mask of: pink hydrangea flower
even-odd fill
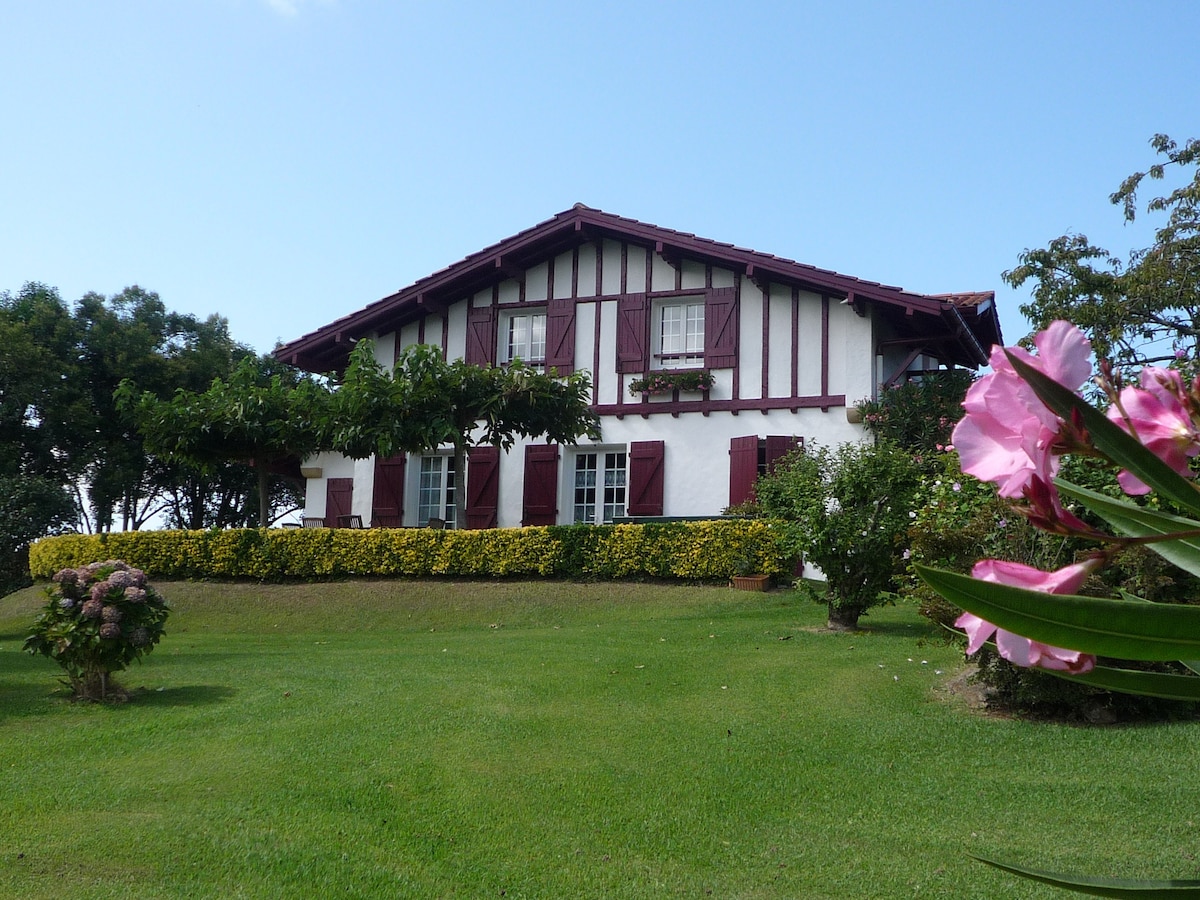
[[[1181,377],[1177,371],[1147,365],[1141,372],[1140,387],[1127,387],[1119,394],[1119,403],[1110,407],[1107,414],[1109,419],[1135,435],[1141,443],[1182,475],[1191,477],[1187,459],[1200,453],[1200,435],[1189,413],[1185,400],[1186,394]],[[1117,478],[1125,492],[1132,495],[1148,494],[1150,488],[1129,472],[1122,470]]]
[[[1016,665],[1081,674],[1093,670],[1096,660],[1094,655],[1056,647],[1003,630],[971,613],[963,612],[954,625],[965,630],[969,639],[967,654],[975,654],[994,634],[1000,656]],[[1072,594],[1078,591],[1090,573],[1102,565],[1102,559],[1095,558],[1051,572],[1046,572],[1023,564],[990,559],[978,562],[972,570],[972,577],[985,581],[1056,594]]]
[[[1059,469],[1055,450],[1063,423],[1042,403],[1030,386],[1018,376],[1002,347],[993,347],[989,362],[994,372],[974,383],[968,391],[963,404],[966,414],[953,431],[953,443],[959,455],[963,471],[997,485],[1000,497],[1024,498],[1036,477],[1049,484]],[[1092,372],[1090,343],[1079,329],[1065,321],[1056,321],[1034,338],[1038,354],[1034,356],[1021,348],[1008,348],[1011,353],[1076,392]]]

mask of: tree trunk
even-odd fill
[[[266,528],[270,526],[269,503],[269,480],[270,474],[267,470],[266,460],[259,460],[255,466],[257,478],[259,509],[259,523],[261,528]]]
[[[466,529],[466,491],[467,447],[456,444],[454,448],[455,472],[455,529]]]
[[[828,607],[828,629],[835,631],[852,631],[858,629],[858,621],[862,611],[859,607],[851,606],[840,606],[830,603]]]

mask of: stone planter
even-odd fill
[[[763,575],[734,575],[731,580],[732,587],[739,590],[756,591],[766,591],[769,583],[769,576]]]

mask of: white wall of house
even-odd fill
[[[451,304],[446,310],[376,335],[376,359],[389,366],[402,348],[421,342],[441,345],[450,359],[466,356],[469,309],[495,305],[504,310],[566,297],[575,297],[575,367],[590,372],[594,383],[593,403],[602,410],[602,440],[595,445],[562,448],[559,464],[559,523],[571,522],[574,455],[589,449],[627,449],[632,442],[664,440],[664,516],[716,515],[729,504],[730,440],[745,436],[792,435],[811,443],[830,445],[864,439],[861,426],[848,422],[846,406],[875,395],[884,359],[875,357],[876,323],[833,298],[779,284],[763,284],[731,270],[688,259],[670,262],[647,248],[605,238],[525,269],[522,279],[510,278]],[[627,388],[634,375],[617,373],[618,296],[629,293],[691,291],[703,294],[708,287],[738,289],[738,367],[711,369],[717,381],[707,397],[633,398]],[[325,515],[327,478],[354,478],[353,511],[370,522],[374,473],[373,460],[353,461],[325,452],[305,462],[310,471],[322,474],[308,479],[306,514]],[[525,442],[500,457],[498,525],[521,525]],[[405,473],[405,524],[416,524],[418,458],[412,458]],[[729,403],[733,408],[689,411],[688,401]]]

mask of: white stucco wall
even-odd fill
[[[627,395],[629,378],[615,372],[618,296],[623,287],[629,292],[644,292],[648,270],[655,291],[675,291],[677,271],[662,257],[642,247],[606,240],[580,248],[577,265],[569,251],[549,260],[525,270],[522,281],[512,278],[453,303],[445,313],[447,356],[460,359],[465,353],[468,308],[499,304],[537,303],[576,292],[575,366],[593,374],[595,402],[601,406],[629,405],[622,417],[605,416],[601,442],[581,449],[625,449],[635,441],[664,440],[664,514],[676,516],[716,515],[729,501],[729,445],[733,437],[795,435],[810,444],[834,445],[863,438],[862,427],[848,423],[845,407],[760,410],[661,413],[641,416],[637,399]],[[731,270],[684,259],[678,280],[683,290],[738,286],[739,292],[739,366],[736,389],[734,369],[712,369],[716,382],[708,398],[717,402],[791,398],[794,365],[799,398],[822,394],[822,297],[801,290],[794,302],[792,287],[774,284],[763,287]],[[828,394],[845,394],[849,405],[874,394],[877,374],[872,320],[835,301],[828,302],[829,340]],[[328,477],[354,477],[353,511],[370,521],[374,471],[372,460],[353,461],[322,453],[305,464],[321,468],[321,477],[308,479],[305,511],[312,516],[324,516]],[[502,454],[499,487],[499,525],[516,527],[521,522],[525,443],[518,443],[510,453]],[[376,357],[389,366],[397,348],[417,343],[422,331],[416,322],[376,337]],[[559,522],[571,521],[574,448],[564,447],[559,464]],[[410,458],[405,494],[405,522],[415,524],[417,464]],[[425,321],[424,341],[440,345],[443,339],[443,318],[431,314]],[[670,397],[652,398],[650,406],[672,402]],[[600,260],[600,291],[597,297],[597,256]],[[792,359],[793,335],[800,352]],[[767,384],[763,384],[765,342]],[[768,329],[764,342],[764,307]]]

